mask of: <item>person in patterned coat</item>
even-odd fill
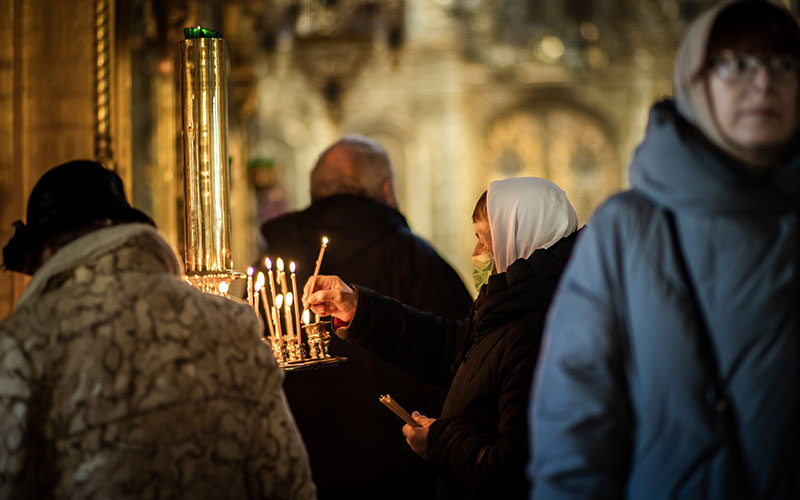
[[[185,498],[190,499],[265,498],[310,499],[316,495],[304,446],[288,408],[281,387],[283,377],[269,349],[260,341],[261,325],[248,306],[201,292],[182,280],[182,267],[175,253],[147,216],[128,205],[119,176],[94,162],[77,161],[58,166],[46,173],[33,189],[28,203],[27,224],[15,223],[16,232],[2,252],[5,268],[34,275],[11,315],[0,324],[0,499],[49,498]]]

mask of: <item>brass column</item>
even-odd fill
[[[241,275],[232,269],[232,258],[230,248],[230,170],[227,151],[227,108],[226,45],[219,33],[198,27],[185,29],[186,39],[180,43],[182,84],[184,167],[185,213],[185,245],[184,254],[187,280],[207,292],[220,293],[220,284],[227,283]]]

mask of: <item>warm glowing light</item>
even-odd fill
[[[598,40],[600,36],[599,30],[597,26],[593,23],[589,22],[583,22],[580,26],[580,32],[585,40],[594,42]]]
[[[284,298],[282,294],[278,294],[275,298],[275,304],[276,308],[280,309],[282,306]]]
[[[262,289],[265,284],[265,278],[264,273],[259,271],[257,274],[255,285],[255,291],[258,292]]]
[[[227,294],[227,293],[229,289],[229,284],[226,282],[221,282],[218,288],[220,293],[223,294]]]
[[[549,35],[542,38],[540,45],[540,54],[546,62],[555,62],[563,56],[565,52],[565,47],[563,41],[555,36]]]
[[[291,307],[293,303],[293,296],[292,292],[288,292],[286,295],[286,305],[287,307]]]
[[[293,260],[290,264],[289,268],[291,273],[295,273],[296,269],[296,265],[294,261]]]
[[[325,236],[323,236],[322,239],[322,244],[323,246],[327,246],[329,239]]]
[[[272,269],[272,262],[270,258],[268,257],[266,257],[264,262],[267,269],[270,270]]]
[[[282,259],[283,258],[278,258],[276,262],[278,271],[281,272],[285,271],[284,270],[284,263]]]
[[[305,309],[302,315],[302,320],[304,325],[308,325],[310,321],[310,311],[309,309]]]
[[[252,277],[255,271],[253,267],[248,267],[247,271],[247,275],[250,277]]]

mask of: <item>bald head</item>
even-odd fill
[[[379,143],[366,137],[358,135],[346,135],[328,148],[320,155],[311,174],[310,187],[312,201],[338,194],[351,194],[365,196],[390,206],[397,207],[393,189],[391,164],[387,153]]]

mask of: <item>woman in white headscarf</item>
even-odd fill
[[[798,138],[800,115],[800,27],[789,11],[776,1],[721,2],[690,25],[679,50],[674,76],[675,98],[654,105],[647,130],[630,167],[631,190],[613,197],[598,209],[575,251],[548,319],[532,412],[534,453],[531,469],[535,498],[638,498],[657,499],[800,498],[800,410],[800,142]]]
[[[527,490],[524,468],[528,456],[526,410],[545,314],[576,237],[577,217],[564,192],[552,182],[537,178],[517,178],[493,182],[479,200],[473,215],[478,241],[472,258],[476,263],[475,277],[479,292],[468,319],[462,322],[421,312],[355,284],[352,288],[334,276],[318,276],[313,290],[307,285],[306,301],[316,313],[335,317],[338,336],[372,351],[425,380],[450,388],[439,419],[412,414],[419,427],[402,427],[408,443],[416,453],[434,463],[440,474],[436,497],[455,499],[526,498]]]

